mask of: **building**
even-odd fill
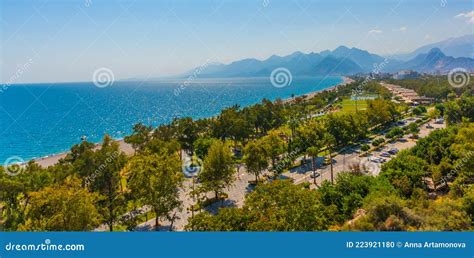
[[[404,102],[408,104],[414,105],[423,104],[429,104],[433,102],[434,102],[434,98],[427,97],[425,96],[420,96],[413,90],[404,88],[400,86],[391,84],[381,83],[381,85],[387,88],[392,94],[396,96]]]
[[[394,80],[395,79],[414,79],[419,77],[419,73],[415,72],[417,71],[407,70],[403,70],[393,75]]]

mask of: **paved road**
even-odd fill
[[[359,164],[369,170],[370,174],[376,176],[380,171],[381,164],[369,161],[364,156],[363,158],[359,157],[360,148],[352,148],[334,157],[335,163],[333,163],[333,174],[335,179],[338,173],[349,170],[351,164]],[[410,148],[416,145],[416,140],[408,139],[408,135],[406,135],[402,138],[409,140],[405,142],[397,141],[388,144],[380,150],[372,152],[370,156],[373,157],[378,157],[381,153],[390,149],[395,148],[402,150]],[[306,171],[302,170],[288,172],[284,174],[294,179],[296,184],[306,182],[314,182],[311,177],[312,171],[310,165],[308,165]],[[429,130],[424,123],[421,127],[419,134],[420,138],[426,137],[431,131],[438,129],[445,128],[445,124],[435,124],[433,120],[428,122],[430,124],[435,128]],[[330,166],[328,165],[316,170],[322,175],[317,178],[316,182],[319,186],[323,180],[330,180]],[[323,157],[318,157],[318,168],[320,168],[322,163]],[[394,156],[385,159],[388,161]]]
[[[238,177],[234,183],[227,191],[229,197],[222,205],[220,202],[205,208],[208,212],[215,213],[221,205],[228,207],[242,207],[246,195],[251,189],[248,188],[248,180],[254,180],[254,176],[247,174],[243,165],[238,173]],[[380,171],[380,164],[368,161],[367,158],[359,158],[359,147],[353,147],[333,157],[334,161],[333,166],[334,179],[340,172],[349,170],[351,164],[363,164],[375,177]],[[180,218],[173,223],[173,230],[178,231],[182,231],[187,223],[189,217],[191,217],[191,212],[187,209],[194,203],[189,194],[192,188],[192,183],[191,179],[186,179],[183,190],[181,193],[181,199],[183,202],[183,207],[181,211],[176,211],[176,215]],[[304,166],[296,168],[283,174],[283,175],[294,179],[296,184],[307,182],[313,183],[311,176],[312,170],[309,159],[308,163]],[[318,157],[317,161],[319,169],[317,171],[322,174],[316,180],[318,186],[324,180],[330,180],[330,165],[321,167],[324,157]],[[397,142],[387,144],[383,149],[397,148],[401,150],[413,147],[417,143],[413,139],[406,142],[396,141]],[[428,135],[433,130],[446,127],[442,124],[435,124],[433,120],[429,122],[435,129],[427,129],[424,124],[421,126],[419,136],[424,137]],[[139,225],[136,230],[140,231],[149,230],[153,230],[155,223],[155,219],[152,219]],[[165,220],[160,222],[160,230],[169,230],[171,222]],[[372,152],[372,156],[377,156],[384,150]],[[211,193],[207,197],[214,197]],[[408,134],[403,137],[408,139]],[[316,187],[312,183],[311,187]]]
[[[223,206],[228,207],[242,207],[246,194],[251,191],[248,185],[248,181],[256,178],[252,175],[250,175],[246,172],[245,167],[242,166],[237,174],[237,177],[232,186],[225,191],[228,195],[228,199],[225,200],[224,203],[218,202],[204,209],[212,213],[216,213],[219,208]],[[192,179],[187,178],[184,183],[183,191],[180,194],[180,198],[183,202],[182,209],[175,211],[179,219],[175,220],[173,227],[173,231],[183,231],[188,219],[192,214],[188,209],[195,203],[190,196],[190,193],[192,189]],[[153,218],[144,223],[140,224],[136,229],[138,231],[143,231],[154,230],[155,223],[155,219]],[[160,222],[160,230],[166,231],[170,230],[170,222],[165,220]],[[215,195],[209,192],[208,197],[211,198]]]

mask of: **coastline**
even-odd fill
[[[70,152],[66,151],[68,152],[64,152],[47,156],[41,158],[33,159],[34,162],[43,167],[48,167],[54,165],[59,162],[59,160],[65,157]],[[130,155],[134,153],[134,150],[130,144],[126,143],[125,143],[123,139],[119,139],[121,140],[114,140],[114,141],[119,143],[119,149],[127,155]],[[102,144],[96,144],[95,150],[100,148]]]
[[[307,100],[310,99],[314,97],[318,94],[325,91],[332,91],[336,90],[339,86],[343,86],[351,83],[355,81],[354,80],[348,77],[344,76],[342,76],[343,80],[344,81],[340,83],[330,87],[320,90],[313,91],[309,93],[293,97],[294,98],[288,98],[283,100],[283,103],[289,103],[293,101],[298,97],[304,97],[306,101]]]
[[[289,103],[295,100],[296,97],[302,97],[302,96],[306,99],[312,98],[318,94],[325,91],[331,91],[335,90],[339,87],[353,82],[351,78],[344,76],[342,76],[343,82],[340,83],[322,90],[318,90],[305,94],[296,96],[292,98],[291,97],[283,100],[283,103]],[[54,165],[59,162],[59,160],[67,156],[68,151],[65,152],[63,152],[56,154],[54,154],[40,158],[32,159],[34,162],[43,167],[48,167]],[[121,140],[114,140],[119,143],[119,149],[125,153],[126,155],[130,155],[134,153],[133,147],[129,144],[125,143],[123,139],[119,139]],[[96,144],[95,150],[96,149],[100,148],[101,144]]]

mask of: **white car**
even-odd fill
[[[387,160],[386,159],[379,157],[374,157],[369,160],[376,163],[383,163]]]

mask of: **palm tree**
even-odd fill
[[[316,168],[317,164],[316,159],[319,152],[319,148],[312,146],[313,147],[309,147],[306,151],[309,157],[310,156],[312,161],[313,177],[314,183],[316,186]]]
[[[332,134],[327,133],[324,138],[324,141],[326,145],[329,152],[330,171],[331,175],[331,183],[334,184],[333,166],[332,151],[333,151],[336,140]]]

